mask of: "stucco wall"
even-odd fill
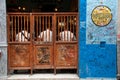
[[[118,0],[118,14],[117,18],[118,16],[117,21],[118,21],[117,24],[118,22],[117,29],[117,69],[118,73],[117,71],[118,76],[120,76],[120,0]]]
[[[94,77],[114,78],[116,77],[116,49],[116,32],[117,24],[116,26],[117,20],[117,0],[101,0],[102,1],[104,1],[101,3],[100,0],[98,0],[92,1],[94,0],[80,0],[79,10],[80,14],[80,21],[79,44],[79,74],[80,78],[92,77],[96,78]],[[91,19],[91,14],[93,9],[97,6],[102,6],[100,5],[104,5],[110,8],[112,14],[112,18],[111,22],[107,25],[101,27],[94,24]],[[89,35],[90,32],[93,35],[90,40],[88,36]]]
[[[8,76],[7,75],[7,41],[6,28],[6,0],[0,0],[0,50],[1,54],[0,61],[0,77]]]

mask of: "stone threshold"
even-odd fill
[[[79,80],[79,78],[77,74],[55,74],[57,75],[51,74],[31,74],[33,75],[27,74],[15,74],[13,75],[8,75],[7,79],[5,80]],[[0,78],[0,80],[1,80],[1,79]]]

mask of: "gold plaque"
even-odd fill
[[[91,16],[93,23],[98,26],[105,26],[109,24],[112,19],[112,14],[110,9],[106,6],[101,5],[103,6],[98,6],[93,9]]]

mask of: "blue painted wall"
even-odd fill
[[[116,23],[117,13],[116,15],[117,9],[117,0],[102,0],[103,2],[102,6],[103,5],[104,5],[108,6],[111,10],[113,17],[111,23],[104,27],[99,27],[97,26],[92,22],[90,17],[91,9],[93,9],[97,6],[99,6],[99,2],[97,2],[101,0],[95,0],[97,1],[91,0],[79,0],[79,14],[80,12],[79,21],[80,21],[79,26],[80,24],[79,31],[80,29],[79,34],[80,34],[79,37],[79,74],[80,78],[93,77],[95,77],[114,78],[116,77],[116,64],[117,66],[116,59],[116,53],[117,55],[116,46],[116,28],[117,28]],[[98,35],[102,33],[104,33],[107,35],[101,36],[99,38],[98,40],[98,36],[93,36],[93,38],[97,38],[95,42],[90,43],[90,39],[87,36],[88,32],[91,32],[93,35],[96,34]],[[100,30],[100,32],[99,33],[94,31],[95,26],[98,29],[96,30]],[[90,27],[89,24],[95,25],[93,27]],[[106,31],[110,28],[112,28],[112,30]],[[111,35],[111,33],[113,33],[112,36]],[[108,34],[109,32],[110,34]],[[104,44],[101,44],[102,43]]]

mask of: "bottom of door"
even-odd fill
[[[77,74],[77,69],[56,69],[56,73],[59,74]],[[54,69],[35,69],[31,72],[33,72],[33,74],[43,74],[41,73],[50,74],[54,74]],[[27,70],[13,70],[11,74],[30,74],[31,73],[29,69]]]

